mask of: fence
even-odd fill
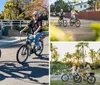
[[[79,12],[78,15],[79,13],[78,17],[81,19],[96,20],[100,20],[100,11],[91,11],[89,12]],[[66,13],[66,17],[69,18],[70,18],[70,13]]]
[[[25,20],[0,20],[0,28],[3,29],[5,25],[6,26],[10,26],[11,28],[12,30],[13,28],[13,26],[17,26],[21,27],[26,25],[31,21]]]
[[[0,20],[0,29],[3,29],[5,25],[6,26],[10,26],[11,28],[12,30],[14,26],[19,26],[20,27],[25,26],[29,24],[30,20]],[[47,25],[47,23],[48,25],[47,20],[43,20],[43,26]]]

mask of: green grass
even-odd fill
[[[100,75],[100,69],[96,69],[98,70],[93,70],[91,71],[97,74],[99,73]]]
[[[80,83],[75,83],[74,81],[70,81],[64,82],[60,80],[51,80],[50,83],[50,85],[100,85],[100,82],[96,82],[95,84],[88,84],[88,83],[83,81]]]

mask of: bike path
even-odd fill
[[[69,18],[66,18],[68,22],[68,26],[66,27],[62,27],[58,25],[58,19],[60,18],[56,17],[51,17],[51,21],[49,21],[55,24],[55,25],[63,30],[67,33],[68,32],[72,34],[74,39],[74,40],[78,41],[83,40],[94,40],[95,39],[95,35],[93,31],[89,26],[91,23],[96,22],[100,22],[100,21],[89,20],[81,19],[80,18],[81,24],[82,25],[78,28],[74,26],[70,26],[69,21],[70,21]]]
[[[2,39],[0,39],[0,48],[4,48],[9,46],[15,43],[16,43],[26,40],[26,36],[18,36],[16,37],[10,37]],[[49,34],[49,33],[50,32],[46,31],[42,33],[46,36],[50,35]]]
[[[25,37],[8,37],[10,38],[1,39],[0,42],[0,48],[2,48],[12,45],[12,44],[20,42],[25,40],[27,38]]]

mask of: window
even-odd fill
[[[88,6],[84,5],[84,9],[85,8]]]
[[[82,5],[80,5],[80,8],[82,8]]]

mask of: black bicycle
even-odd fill
[[[16,55],[17,61],[17,62],[21,64],[25,63],[28,58],[28,56],[29,56],[34,53],[35,53],[35,55],[39,56],[39,54],[40,56],[43,51],[44,45],[43,40],[45,36],[43,34],[40,38],[39,41],[40,45],[40,49],[37,50],[37,47],[34,42],[32,43],[30,43],[30,36],[33,34],[27,34],[27,36],[26,43],[19,48]],[[32,53],[31,52],[32,49]],[[32,46],[32,44],[33,44],[33,45]]]
[[[94,84],[96,81],[96,79],[94,75],[95,75],[95,74],[91,72],[91,73],[86,74],[85,78],[86,80],[84,81],[86,81],[90,84]],[[78,80],[79,78],[78,83],[80,83],[81,82],[83,77],[79,75],[75,75],[74,78],[77,79],[75,78],[79,77]]]
[[[70,21],[70,26],[76,25],[74,26],[79,27],[81,26],[81,22],[80,21],[77,17],[74,19],[71,18]]]
[[[68,23],[67,24],[67,19],[66,18],[62,19],[59,18],[58,21],[58,25],[61,26],[67,27]]]

